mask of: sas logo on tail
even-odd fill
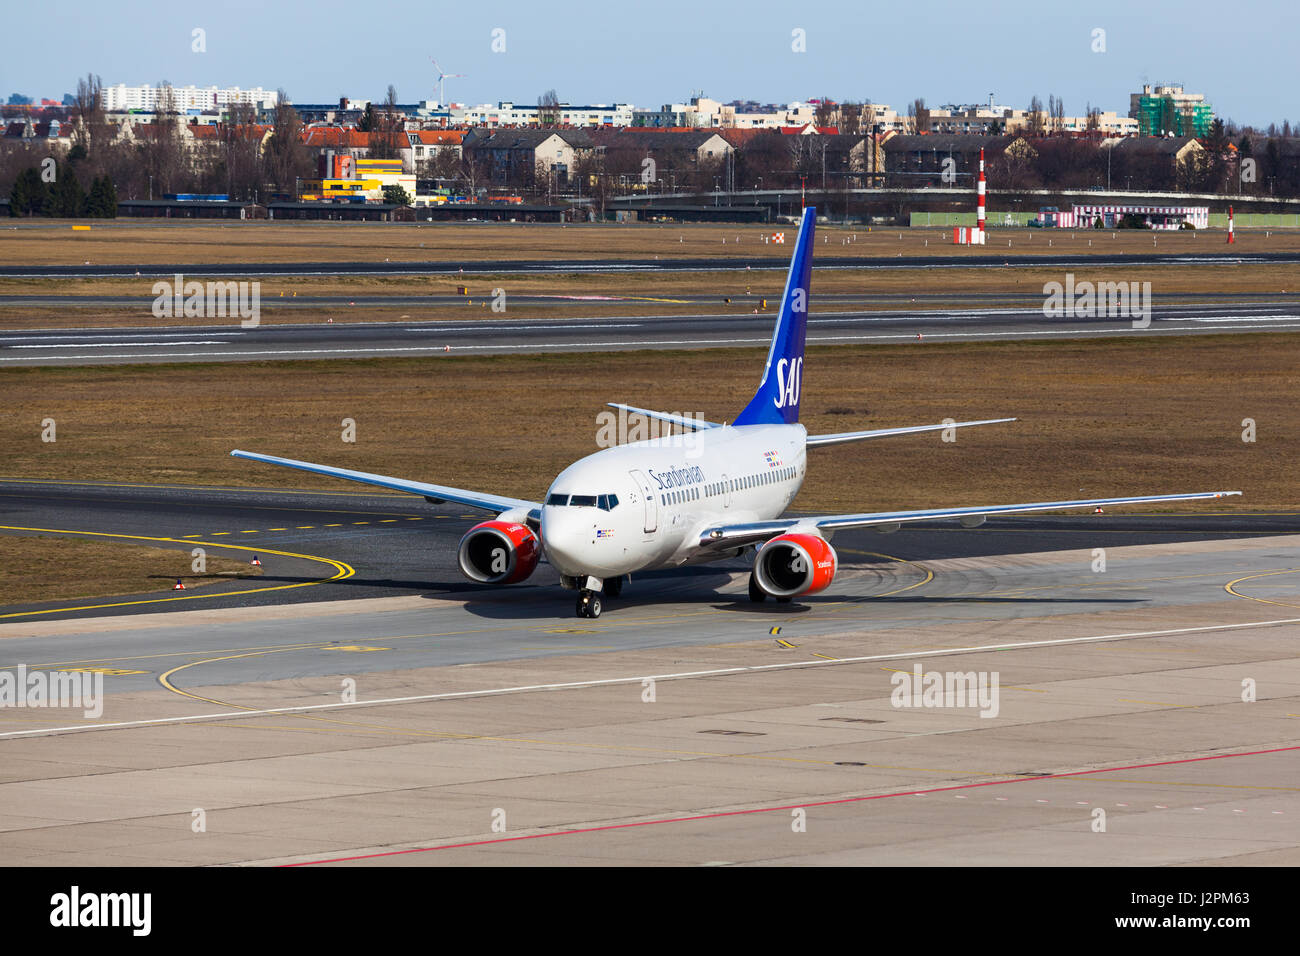
[[[803,357],[799,357],[792,360],[783,358],[778,361],[777,368],[777,379],[778,391],[774,400],[775,408],[793,407],[799,405],[799,398]]]

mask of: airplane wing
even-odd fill
[[[958,519],[965,527],[975,527],[991,516],[1047,511],[1092,508],[1117,505],[1198,500],[1240,495],[1239,491],[1214,492],[1031,503],[981,507],[949,508],[840,515],[785,518],[769,521],[714,526],[703,530],[699,543],[701,547],[713,550],[724,550],[758,542],[796,528],[805,529],[826,534],[839,530],[874,527],[883,530],[894,530],[903,523],[948,519]]]
[[[288,459],[238,450],[233,450],[230,454],[234,457],[291,468],[372,485],[421,496],[434,502],[451,502],[496,513],[500,513],[518,508],[537,509],[539,517],[541,503],[461,489]]]
[[[849,432],[807,436],[806,446],[811,447],[844,443],[886,437],[909,434],[942,430],[949,428],[958,428],[1016,421],[1015,417],[1001,419],[944,423],[932,425],[899,427],[855,432]]]
[[[721,427],[720,423],[715,423],[692,417],[644,409],[620,403],[608,402],[607,406],[641,415],[647,418],[656,419],[685,428],[696,430]]]

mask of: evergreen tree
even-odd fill
[[[103,218],[104,197],[102,177],[94,177],[88,194],[85,206],[85,216],[92,218]]]
[[[94,179],[86,207],[86,215],[91,217],[111,219],[116,217],[117,207],[116,190],[110,177],[105,174]]]
[[[103,214],[104,218],[117,218],[118,198],[115,183],[106,173],[103,178],[104,182],[104,189],[105,201]]]
[[[47,195],[44,210],[46,215],[59,218],[78,218],[84,214],[86,197],[84,191],[70,165],[65,163],[56,167],[56,178]]]
[[[10,200],[10,212],[12,216],[30,216],[42,213],[47,201],[49,190],[47,184],[42,181],[39,171],[36,167],[28,167],[19,174],[11,191]]]

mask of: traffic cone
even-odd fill
[[[1093,514],[1103,514],[1105,513],[1103,509],[1104,508],[1098,507],[1094,510]]]
[[[175,590],[184,590],[186,589],[179,577],[172,589]]]
[[[250,562],[250,565],[255,566],[261,566],[262,563],[258,557],[255,554]]]

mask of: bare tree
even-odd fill
[[[259,159],[259,145],[254,125],[255,111],[250,103],[235,103],[229,108],[226,122],[220,127],[218,171],[225,183],[225,190],[232,198],[255,199],[262,183]]]
[[[78,80],[77,89],[74,99],[73,112],[76,119],[74,142],[83,147],[88,154],[107,146],[111,137],[111,125],[107,120],[104,106],[102,81],[98,75],[88,73],[85,78]]]
[[[376,159],[392,159],[398,157],[404,144],[405,119],[397,105],[397,94],[394,86],[389,84],[383,106],[373,113],[372,127],[369,132],[369,157]]]
[[[1054,133],[1061,133],[1064,129],[1064,109],[1063,100],[1053,95],[1049,95],[1049,100],[1048,113],[1050,120],[1050,130]]]
[[[929,132],[931,126],[930,113],[926,106],[924,98],[917,98],[908,106],[908,124],[911,132],[918,134]]]
[[[140,144],[141,170],[148,179],[147,195],[154,198],[170,192],[176,192],[183,175],[191,172],[189,160],[182,139],[177,109],[172,87],[164,81],[159,87],[154,123],[142,128],[143,140]]]
[[[556,90],[552,88],[540,95],[538,103],[538,126],[543,127],[554,127],[560,124],[561,117],[560,102]]]
[[[828,97],[823,96],[820,99],[814,111],[814,125],[818,127],[826,127],[832,125],[832,120],[836,111],[836,103]]]
[[[1028,130],[1031,135],[1041,136],[1045,129],[1046,119],[1041,99],[1035,94],[1031,99],[1027,112]]]
[[[302,140],[302,123],[298,113],[291,104],[284,90],[279,89],[273,122],[273,132],[267,143],[263,159],[264,179],[280,191],[293,191],[298,179],[311,176],[311,159]]]
[[[847,101],[839,105],[839,128],[841,133],[855,135],[861,132],[863,116],[863,104],[855,102]]]

